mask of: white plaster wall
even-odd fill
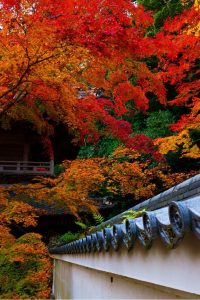
[[[158,240],[150,250],[146,250],[138,243],[134,249],[129,252],[125,249],[115,252],[107,252],[90,254],[68,255],[54,255],[55,260],[54,291],[56,299],[75,299],[79,298],[92,299],[131,299],[152,299],[193,298],[200,299],[200,281],[199,283],[200,259],[199,250],[200,243],[194,236],[190,235],[190,237],[184,239],[178,248],[173,250],[166,249],[164,245]],[[112,276],[113,282],[110,281]]]
[[[76,265],[70,263],[58,261],[56,265],[56,271],[58,275],[56,279],[56,287],[55,291],[56,299],[125,299],[179,299],[183,296],[174,294],[174,291],[163,289],[155,285],[146,285],[139,281],[128,278],[99,271],[92,269],[87,268]]]

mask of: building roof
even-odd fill
[[[139,204],[132,208],[132,210],[138,210],[145,209],[141,217],[125,219],[122,224],[122,218],[124,213],[117,216],[104,223],[100,226],[96,227],[91,235],[87,235],[83,238],[62,246],[52,248],[48,251],[53,254],[72,254],[107,251],[113,249],[117,251],[120,247],[125,247],[129,250],[134,247],[135,242],[139,241],[145,248],[150,249],[155,239],[160,238],[166,247],[170,249],[176,248],[181,242],[186,234],[193,232],[196,237],[200,240],[200,174],[199,174],[164,192]]]

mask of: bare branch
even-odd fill
[[[49,16],[48,19],[56,19],[62,16],[64,16],[64,14],[60,14],[62,13],[59,14],[54,16]]]

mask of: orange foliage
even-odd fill
[[[1,225],[0,223],[0,233],[1,231],[0,238],[0,250],[3,246],[4,247],[9,244],[11,244],[15,242],[15,238],[14,237],[10,232],[9,228],[4,225]]]
[[[61,205],[68,209],[72,213],[77,216],[80,211],[84,209],[96,211],[94,204],[88,197],[90,191],[94,191],[98,190],[99,185],[103,183],[105,179],[103,175],[100,164],[100,159],[93,159],[89,160],[85,159],[86,160],[65,161],[62,165],[66,167],[66,172],[62,173],[59,177],[55,179],[45,178],[39,178],[39,182],[31,184],[25,186],[21,185],[17,185],[11,188],[15,193],[20,195],[22,194],[32,198],[33,197],[40,201],[44,201],[59,207]]]
[[[127,148],[123,148],[119,147],[115,151],[111,160],[106,162],[105,168],[107,171],[107,189],[115,194],[121,194],[122,196],[131,195],[132,198],[136,200],[146,199],[153,196],[157,194],[163,190],[168,188],[180,182],[185,179],[187,175],[183,173],[173,173],[173,181],[171,178],[171,172],[169,168],[165,162],[161,162],[155,166],[151,166],[152,161],[148,160],[143,160],[141,156],[137,151],[131,150]],[[189,176],[190,176],[194,173],[191,172]]]
[[[19,224],[25,227],[32,226],[36,226],[37,222],[37,210],[30,205],[21,201],[17,201],[13,199],[9,200],[7,205],[0,213],[1,219],[0,223],[7,224]]]
[[[66,170],[55,179],[50,179],[42,178],[37,182],[25,186],[21,185],[17,188],[17,192],[28,197],[33,197],[38,201],[44,201],[50,204],[67,209],[73,214],[78,217],[79,213],[86,209],[88,212],[98,210],[91,198],[108,195],[115,199],[116,195],[124,197],[128,196],[135,200],[140,200],[148,198],[170,187],[195,174],[195,172],[188,172],[188,174],[180,173],[176,173],[172,174],[170,169],[164,161],[160,161],[156,166],[152,165],[153,161],[144,159],[138,151],[129,148],[119,147],[114,152],[112,156],[108,158],[99,158],[77,159],[74,161],[65,161],[63,164]]]
[[[36,226],[37,222],[38,211],[28,204],[18,200],[9,199],[9,188],[1,187],[1,193],[3,201],[0,210],[0,233],[1,231],[0,240],[0,285],[4,285],[0,292],[0,297],[12,299],[22,299],[29,298],[30,295],[25,292],[34,288],[35,294],[31,294],[32,299],[45,299],[49,298],[50,288],[51,264],[47,248],[41,240],[42,238],[39,234],[31,233],[26,234],[17,239],[10,233],[9,225],[19,225],[25,227],[32,226]],[[16,278],[10,270],[14,270],[18,275],[18,282],[15,282]]]
[[[8,197],[8,192],[5,187],[1,186],[0,187],[0,210],[6,206],[7,205]]]
[[[177,135],[163,138],[159,138],[154,141],[155,143],[159,148],[160,153],[165,154],[166,154],[171,151],[174,152],[180,151],[178,150],[181,149],[182,157],[187,157],[191,158],[196,159],[200,158],[200,149],[197,144],[194,143],[191,139],[188,130],[183,130]]]
[[[34,233],[27,233],[19,238],[12,244],[1,249],[0,255],[4,255],[4,261],[6,261],[6,265],[11,267],[11,271],[13,267],[16,268],[16,272],[18,275],[18,282],[15,282],[16,286],[11,285],[9,291],[9,283],[7,283],[7,294],[3,294],[3,296],[9,295],[9,299],[23,299],[31,297],[31,299],[48,299],[50,294],[50,286],[51,268],[52,268],[47,248],[42,241],[41,235]],[[7,280],[15,281],[16,280],[15,276],[11,273],[6,274],[0,273],[4,275],[4,281],[6,285]],[[2,272],[5,267],[6,266],[2,265]],[[1,275],[0,282],[2,281]],[[21,276],[20,273],[20,268],[21,270]],[[4,289],[0,292],[4,291]]]
[[[197,80],[182,81],[191,77],[195,71],[191,71],[200,55],[200,50],[198,37],[185,31],[186,24],[198,25],[199,15],[196,6],[192,7],[173,19],[168,19],[159,33],[154,38],[146,36],[146,29],[154,23],[151,15],[141,5],[135,6],[131,0],[97,0],[62,1],[44,0],[36,1],[2,0],[3,9],[1,13],[1,30],[0,35],[2,46],[0,52],[1,83],[0,94],[0,107],[3,127],[8,126],[9,119],[20,120],[25,120],[32,123],[39,133],[44,137],[43,141],[48,147],[48,153],[52,158],[53,154],[48,138],[54,133],[54,124],[62,122],[73,132],[76,141],[82,141],[86,135],[90,140],[96,140],[101,136],[108,133],[119,138],[128,147],[147,153],[151,152],[158,157],[153,147],[147,147],[147,142],[139,144],[140,149],[135,148],[137,142],[129,136],[132,132],[131,124],[123,120],[123,116],[131,109],[127,107],[127,101],[131,102],[132,113],[139,110],[146,112],[149,106],[149,93],[153,93],[162,105],[186,105],[197,96],[199,84]],[[167,100],[166,83],[174,84],[177,94],[176,98]],[[158,58],[158,65],[153,69],[146,64],[145,60],[153,55]],[[94,94],[99,89],[103,91],[102,98],[96,98]],[[79,97],[79,91],[83,91],[87,94],[84,98]],[[103,131],[98,128],[98,123],[103,124]],[[134,78],[134,83],[129,82]]]

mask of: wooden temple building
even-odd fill
[[[10,130],[6,130],[0,129],[0,174],[9,174],[16,175],[14,174],[25,175],[53,175],[54,171],[54,161],[45,156],[40,139],[40,136],[31,130],[24,124],[18,124]]]

